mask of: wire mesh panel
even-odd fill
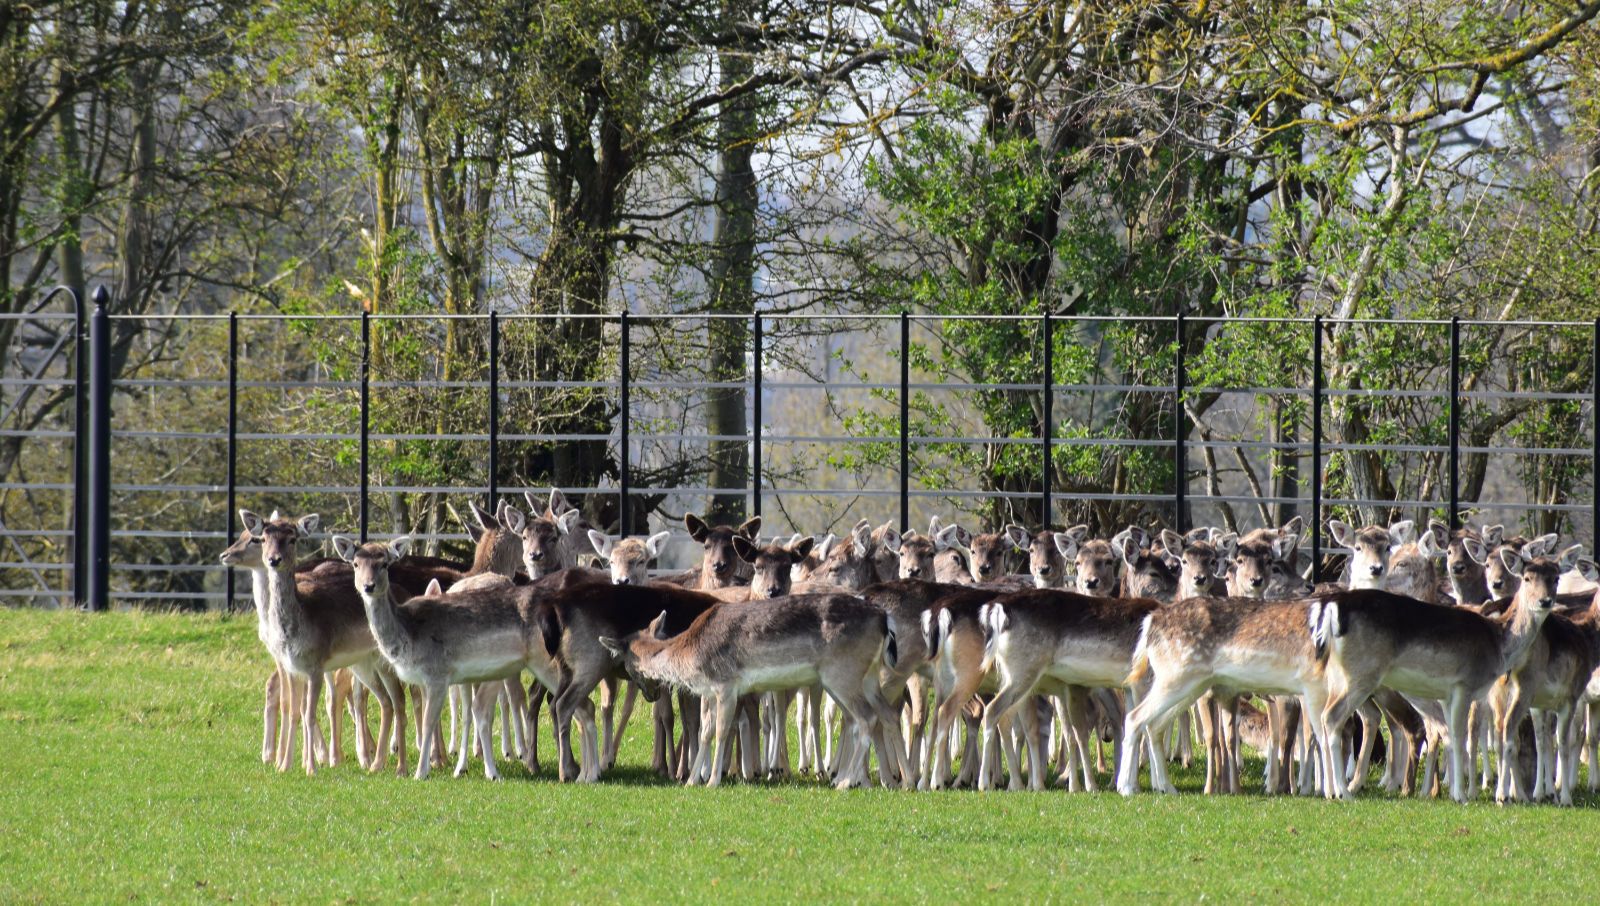
[[[1592,541],[1595,510],[1594,325],[1517,322],[903,315],[450,316],[388,312],[377,316],[173,315],[111,318],[110,600],[117,606],[223,607],[230,583],[215,554],[239,531],[234,509],[320,514],[326,529],[382,539],[411,533],[432,553],[467,556],[466,502],[496,495],[540,512],[556,486],[606,533],[673,532],[658,569],[690,567],[699,553],[681,526],[687,511],[734,523],[760,510],[765,537],[846,532],[859,518],[924,530],[933,515],[971,529],[1086,523],[1103,535],[1127,525],[1211,525],[1241,531],[1298,517],[1384,523],[1400,518],[1492,524]],[[0,594],[9,604],[64,603],[70,596],[78,530],[74,350],[70,315],[42,313],[10,335],[0,409],[9,458],[0,497]],[[248,583],[233,582],[236,604],[246,605]]]

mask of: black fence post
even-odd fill
[[[1593,329],[1593,347],[1591,363],[1592,378],[1591,397],[1592,439],[1592,451],[1591,552],[1600,551],[1600,318],[1596,318]]]
[[[619,484],[619,536],[626,537],[630,532],[630,477],[629,473],[630,415],[630,328],[629,313],[625,308],[620,314],[620,359],[619,363],[620,377],[619,403],[620,442],[618,454]]]
[[[1321,315],[1313,317],[1312,374],[1312,410],[1311,523],[1310,527],[1312,566],[1311,579],[1314,583],[1320,581],[1321,559],[1323,453],[1322,399],[1323,393],[1322,340],[1323,336]]]
[[[96,289],[90,331],[91,363],[89,472],[90,478],[87,605],[93,611],[109,610],[109,513],[111,474],[110,457],[111,429],[111,328],[108,309],[110,298],[105,286]]]
[[[76,288],[68,290],[73,297],[75,344],[74,387],[74,425],[73,476],[74,498],[72,523],[73,563],[72,577],[74,607],[83,608],[87,605],[87,507],[89,499],[87,459],[88,441],[88,388],[89,350],[88,323],[85,318],[84,299]]]
[[[902,310],[900,317],[900,364],[901,368],[899,401],[900,405],[899,444],[900,466],[899,474],[900,486],[900,529],[902,533],[909,531],[909,338],[910,329],[909,313]]]
[[[1053,328],[1050,310],[1043,313],[1042,326],[1043,413],[1042,426],[1042,492],[1041,527],[1048,529],[1052,520],[1052,457],[1053,435],[1053,385],[1054,381],[1053,358]]]
[[[488,461],[487,508],[491,513],[496,511],[498,491],[499,429],[499,340],[498,311],[490,311],[489,318],[488,354],[489,358],[488,409]]]
[[[237,328],[238,324],[236,312],[230,312],[228,323],[227,408],[226,501],[224,524],[224,543],[231,534],[236,507],[237,420],[237,351],[238,347]],[[235,570],[230,567],[225,569],[226,598],[224,612],[232,611],[235,605],[236,585]]]
[[[762,509],[762,445],[763,331],[761,315],[755,313],[752,317],[752,409],[751,490],[752,516],[760,516]]]
[[[369,534],[369,443],[370,369],[371,338],[370,333],[370,312],[363,310],[360,323],[362,347],[360,370],[359,424],[359,467],[360,473],[359,496],[359,529],[361,543],[367,543]]]
[[[1460,321],[1458,316],[1451,316],[1449,346],[1450,351],[1448,415],[1448,458],[1449,480],[1448,524],[1452,532],[1461,527],[1460,514],[1459,459],[1461,374],[1460,369]]]
[[[1185,316],[1180,307],[1175,319],[1175,336],[1176,342],[1173,426],[1174,436],[1174,520],[1176,529],[1180,534],[1187,530],[1186,495],[1188,475],[1187,470],[1186,425],[1183,400],[1186,384],[1185,333]]]

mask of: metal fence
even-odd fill
[[[393,537],[372,524],[371,502],[382,494],[465,494],[485,500],[547,487],[501,482],[508,444],[600,443],[617,465],[613,481],[561,488],[571,496],[614,495],[618,526],[636,525],[641,500],[690,502],[716,495],[736,496],[774,527],[816,531],[789,513],[797,500],[830,500],[913,529],[917,509],[1025,499],[1048,525],[1071,503],[1140,505],[1180,530],[1223,505],[1273,505],[1306,516],[1313,564],[1322,563],[1324,519],[1332,508],[1376,506],[1438,513],[1458,526],[1466,513],[1556,512],[1578,537],[1600,538],[1600,437],[1593,428],[1600,391],[1600,322],[1370,321],[1089,316],[775,315],[292,315],[222,314],[112,315],[103,288],[91,312],[48,312],[60,295],[8,318],[33,325],[70,325],[47,350],[7,356],[0,433],[33,453],[0,484],[0,493],[61,517],[0,525],[0,570],[28,579],[28,587],[0,587],[7,603],[67,603],[102,609],[118,603],[224,604],[243,591],[213,556],[237,531],[234,514],[242,501],[265,508],[282,499],[346,502],[351,524],[331,526],[367,539]],[[1496,389],[1491,379],[1463,386],[1463,336],[1475,330],[1581,333],[1593,347],[1582,389]],[[1441,387],[1327,386],[1323,359],[1330,330],[1353,323],[1371,329],[1435,332],[1448,347]],[[915,347],[936,342],[936,330],[960,321],[1020,325],[1039,339],[1031,381],[950,380],[913,363]],[[1191,380],[1191,331],[1216,344],[1248,326],[1309,336],[1309,386],[1258,378],[1244,386],[1207,386]],[[502,340],[521,326],[587,319],[602,321],[616,359],[606,380],[529,380],[507,375]],[[452,321],[486,332],[487,358],[469,378],[375,374],[374,326],[402,338]],[[1173,354],[1161,381],[1058,380],[1061,342],[1134,325]],[[943,434],[914,430],[913,402],[919,395],[1036,394],[1043,417],[1034,436],[984,436],[975,429]],[[1589,460],[1582,480],[1567,479],[1584,500],[1462,499],[1463,456],[1488,456],[1492,468],[1521,456]],[[917,475],[914,456],[937,445],[1026,449],[1037,455],[1037,484],[1019,491],[937,485]],[[1416,457],[1435,466],[1443,485],[1427,500],[1327,495],[1324,484],[1330,457],[1359,451]],[[1569,406],[1586,429],[1588,444],[1462,444],[1462,407],[1512,403],[1520,407]],[[1325,410],[1347,396],[1442,408],[1445,437],[1348,442],[1325,435]],[[1169,487],[1134,493],[1058,486],[1058,455],[1069,449],[1144,451],[1174,463]],[[640,483],[656,444],[701,445],[746,443],[749,479],[741,488]],[[510,393],[576,391],[604,393],[616,408],[610,431],[565,434],[517,429],[530,412],[506,409]],[[743,380],[707,381],[695,361],[673,362],[659,331],[688,331],[721,319],[746,325]],[[374,393],[436,393],[439,409],[475,397],[483,418],[480,431],[373,430]],[[1200,393],[1238,399],[1234,420],[1247,435],[1259,400],[1302,401],[1304,436],[1218,438],[1216,425],[1198,425],[1182,404]],[[373,482],[373,444],[453,444],[450,459],[478,480]],[[358,356],[352,375],[277,373],[250,354],[259,332],[273,349],[294,348],[283,337],[292,328]],[[718,389],[744,392],[746,434],[698,433],[659,415],[668,393],[687,399]],[[838,425],[834,396],[855,393],[898,431],[867,434],[812,428],[774,407],[816,391],[825,394],[822,423]],[[1274,452],[1294,473],[1294,494],[1226,489],[1192,461],[1233,452],[1242,471]],[[1136,397],[1149,399],[1166,429],[1157,436],[1119,437],[1057,431]],[[336,445],[318,468],[346,478],[310,484],[297,478],[306,459],[276,451],[244,481],[239,468],[243,444]],[[70,393],[53,426],[12,419],[36,388]],[[886,455],[859,463],[855,488],[826,484],[828,457],[869,446]],[[299,407],[318,430],[256,430],[251,411]],[[118,548],[159,539],[181,542],[196,552],[184,562],[151,562]],[[118,340],[158,328],[163,350],[113,363]],[[140,589],[138,573],[198,574],[200,586],[186,591]],[[860,362],[835,375],[841,337],[867,338]],[[160,448],[160,474],[137,474],[151,463],[118,451]],[[467,536],[435,525],[422,540],[459,542]],[[829,366],[809,371],[793,364],[801,347]],[[781,450],[824,451],[804,462]],[[156,400],[180,390],[180,408]],[[184,524],[204,511],[206,525]]]

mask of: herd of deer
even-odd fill
[[[498,710],[502,754],[538,771],[538,713],[548,695],[561,780],[597,781],[612,764],[638,694],[653,703],[654,771],[694,785],[789,774],[787,714],[795,712],[799,772],[830,776],[840,788],[871,784],[871,755],[884,786],[1042,789],[1053,775],[1070,789],[1094,789],[1105,772],[1130,796],[1146,763],[1152,788],[1173,793],[1167,761],[1192,758],[1193,720],[1204,744],[1206,792],[1240,792],[1241,741],[1265,753],[1265,791],[1348,797],[1359,791],[1378,756],[1390,792],[1440,791],[1465,802],[1475,779],[1497,799],[1572,801],[1579,759],[1588,757],[1590,789],[1600,777],[1600,572],[1576,545],[1555,553],[1557,537],[1505,538],[1502,528],[1328,525],[1334,540],[1348,551],[1346,583],[1314,586],[1301,576],[1300,521],[1244,534],[1129,528],[1109,540],[1089,539],[1087,527],[974,535],[935,519],[926,534],[858,523],[845,538],[758,540],[759,516],[735,528],[685,516],[688,533],[705,547],[700,570],[650,580],[647,569],[667,535],[617,539],[592,530],[557,490],[526,513],[503,500],[492,512],[472,504],[475,554],[471,565],[412,554],[406,537],[382,545],[333,536],[337,557],[302,561],[296,548],[319,528],[315,514],[292,520],[240,511],[243,531],[221,560],[251,571],[259,634],[276,665],[266,684],[262,760],[289,769],[297,730],[305,771],[340,761],[341,714],[354,716],[358,760],[374,771],[393,753],[406,773],[406,689],[412,689],[419,779],[454,751],[458,776],[479,752],[488,778],[498,779],[492,732]],[[318,700],[329,684],[329,735],[320,730]],[[366,721],[368,693],[381,713],[376,739]],[[606,571],[577,565],[596,556]]]

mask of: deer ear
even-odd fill
[[[1411,543],[1415,539],[1416,525],[1414,520],[1402,520],[1391,524],[1388,528],[1392,545],[1398,547]]]
[[[1130,569],[1135,567],[1139,554],[1139,549],[1136,536],[1131,532],[1126,532],[1118,536],[1121,542],[1114,545],[1120,554],[1121,558]]]
[[[1074,540],[1075,543],[1080,545],[1089,537],[1090,527],[1086,524],[1080,524],[1068,528],[1065,533]]]
[[[388,554],[391,563],[407,556],[414,541],[411,537],[403,535],[392,540],[386,547]]]
[[[1330,533],[1336,543],[1343,547],[1351,547],[1354,541],[1353,532],[1350,526],[1338,519],[1329,519],[1328,526]]]
[[[663,610],[647,627],[647,632],[653,637],[658,640],[665,640],[670,637],[666,630],[667,611]]]
[[[799,563],[805,560],[812,550],[814,545],[814,539],[808,536],[792,546],[788,549],[792,563]]]
[[[1287,560],[1295,555],[1299,539],[1297,535],[1292,533],[1284,534],[1280,533],[1272,545],[1273,558],[1279,560]]]
[[[859,558],[867,557],[872,547],[871,526],[866,520],[861,520],[852,531],[851,540],[854,555]]]
[[[1298,536],[1303,534],[1304,519],[1298,515],[1293,517],[1279,528],[1279,532],[1283,534],[1292,534]]]
[[[1495,524],[1482,527],[1481,538],[1483,543],[1486,547],[1491,549],[1497,547],[1503,542],[1504,534],[1504,526],[1500,524]]]
[[[960,547],[967,548],[971,547],[973,539],[971,532],[958,524],[952,526],[955,530],[955,541]]]
[[[838,539],[831,531],[815,544],[814,550],[819,561],[826,560],[829,554],[832,550]]]
[[[599,531],[590,528],[587,535],[597,555],[604,559],[609,561],[614,543],[614,539]]]
[[[1446,555],[1447,547],[1440,545],[1431,526],[1429,530],[1421,533],[1417,542],[1419,551],[1427,558],[1431,559]]]
[[[1172,556],[1181,558],[1186,545],[1183,536],[1170,529],[1163,529],[1160,534],[1160,544],[1164,551]]]
[[[497,521],[494,513],[483,507],[474,500],[469,502],[469,506],[478,526],[485,530],[496,528]],[[469,531],[472,527],[468,525]]]
[[[744,536],[753,542],[757,540],[759,531],[762,524],[762,520],[760,516],[754,516],[738,526],[735,532]]]
[[[944,528],[941,517],[935,514],[930,517],[928,534],[931,538]]]
[[[1499,551],[1501,561],[1506,570],[1514,574],[1520,575],[1524,569],[1526,562],[1525,558],[1518,552],[1508,547],[1501,547]]]
[[[1216,578],[1222,579],[1226,579],[1231,563],[1232,557],[1230,548],[1225,552],[1219,544],[1218,552],[1213,565],[1213,573]]]
[[[238,514],[245,531],[253,537],[258,538],[262,536],[263,520],[259,515],[246,509],[239,509]]]
[[[320,521],[319,515],[315,513],[311,513],[300,518],[296,523],[299,533],[303,536],[311,536],[316,530]]]
[[[1561,552],[1558,558],[1558,564],[1561,571],[1565,572],[1573,570],[1578,562],[1582,559],[1583,549],[1582,544],[1574,544]]]
[[[268,517],[268,522],[277,522],[282,518],[279,510],[273,509]]]
[[[1555,545],[1560,541],[1557,534],[1552,533],[1540,536],[1528,542],[1523,549],[1524,556],[1531,558],[1547,556],[1555,550]]]
[[[625,651],[625,646],[620,640],[613,638],[604,636],[600,636],[597,640],[609,653],[613,657],[619,658],[624,656]]]
[[[1135,542],[1138,548],[1145,549],[1150,546],[1150,536],[1147,530],[1142,527],[1135,525],[1130,525],[1127,530],[1130,536]]]
[[[346,562],[353,562],[355,552],[358,546],[352,538],[342,535],[334,535],[332,541],[337,557]]]
[[[1028,549],[1030,539],[1026,529],[1019,525],[1009,523],[1004,529],[1004,536],[1012,548],[1020,552],[1024,552]]]
[[[425,589],[424,596],[432,597],[442,595],[444,592],[439,579],[435,577],[430,579],[428,584]]]
[[[903,539],[900,533],[891,527],[886,527],[882,540],[884,547],[890,551],[897,554],[900,553],[903,543]]]
[[[1585,579],[1592,582],[1600,582],[1600,567],[1593,560],[1586,558],[1579,558],[1573,568]]]
[[[557,488],[552,488],[548,500],[548,507],[550,512],[554,515],[558,515],[577,508],[570,503],[561,490]]]
[[[1466,535],[1462,540],[1463,549],[1469,558],[1480,565],[1485,565],[1488,560],[1489,551],[1483,541]]]
[[[517,508],[508,503],[504,508],[501,515],[505,527],[513,533],[520,535],[524,532],[527,522],[525,515]]]
[[[541,501],[530,491],[524,491],[524,500],[529,508],[529,513],[536,517],[541,511],[545,504]]]
[[[1238,542],[1238,533],[1228,532],[1218,537],[1214,543],[1218,550],[1220,559],[1224,561],[1231,560],[1237,550]]]
[[[692,539],[698,543],[704,543],[709,532],[709,527],[700,517],[692,513],[685,513],[683,520],[684,524]]]
[[[742,561],[753,564],[760,552],[751,541],[741,534],[735,534],[732,539],[732,544],[737,555]]]
[[[653,558],[659,555],[661,547],[670,537],[670,531],[663,531],[651,536],[646,540],[646,548],[649,556]],[[591,530],[591,540],[593,534]]]
[[[474,544],[479,543],[485,535],[485,530],[472,523],[464,523],[464,527],[470,538]]]
[[[555,517],[555,522],[558,529],[562,535],[569,535],[577,523],[582,513],[575,509],[571,509]]]
[[[1071,531],[1054,533],[1053,540],[1060,555],[1067,560],[1072,560],[1076,555],[1079,544],[1079,539]]]

